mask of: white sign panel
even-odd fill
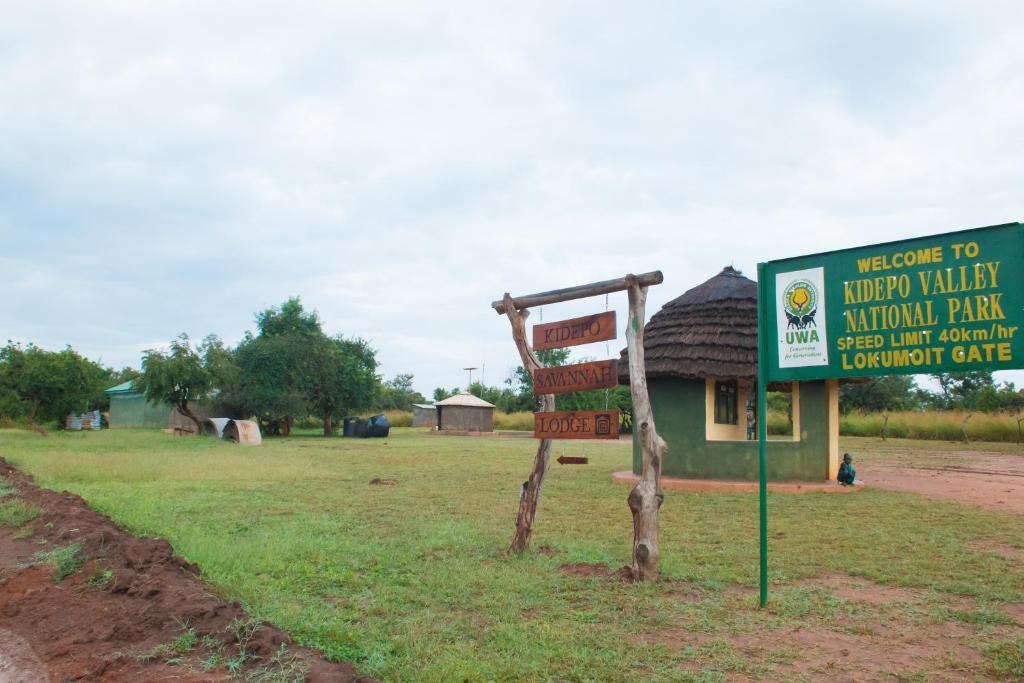
[[[824,277],[824,268],[815,268],[776,274],[776,293],[777,327],[779,350],[779,367],[828,366]]]

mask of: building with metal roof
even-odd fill
[[[133,381],[128,381],[105,390],[105,394],[110,397],[110,405],[108,421],[110,429],[125,428],[167,428],[172,410],[170,405],[163,403],[153,403],[146,400],[144,394],[133,389]]]

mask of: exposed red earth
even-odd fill
[[[329,662],[317,651],[297,646],[281,628],[251,620],[238,603],[230,603],[212,593],[200,578],[198,568],[176,555],[165,540],[135,538],[92,509],[77,495],[47,491],[0,459],[0,474],[15,487],[19,498],[43,510],[40,515],[20,529],[0,528],[0,682],[9,683],[82,680],[97,681],[220,681],[255,674],[278,674],[292,681],[303,674],[309,683],[372,681],[357,675],[350,664]],[[82,565],[59,581],[55,564],[33,562],[39,553],[76,545]]]
[[[872,460],[870,467],[862,468],[867,485],[886,489],[918,493],[929,497],[945,499],[1009,513],[1024,514],[1024,447],[1019,454],[995,454],[968,450],[936,453],[926,460],[919,457],[911,459]]]

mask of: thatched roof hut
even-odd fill
[[[758,479],[756,391],[758,353],[757,312],[757,284],[730,266],[663,306],[645,326],[644,339],[646,374],[651,405],[659,434],[670,446],[663,463],[663,475],[702,479],[753,480]],[[838,383],[835,379],[773,384],[767,388],[791,393],[792,435],[789,440],[777,438],[768,443],[768,475],[772,480],[817,481],[834,478],[838,467]],[[628,356],[623,350],[619,366],[619,382],[629,383]],[[642,460],[638,441],[634,443],[634,473],[640,473]]]
[[[728,265],[717,275],[664,305],[645,326],[644,339],[646,374],[648,378],[673,377],[684,379],[700,379],[712,377],[723,379],[755,379],[757,372],[757,284]],[[622,349],[619,366],[619,383],[629,384],[628,352]]]

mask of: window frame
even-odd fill
[[[714,424],[738,425],[739,412],[738,407],[738,401],[739,393],[737,380],[715,380],[714,392]]]

